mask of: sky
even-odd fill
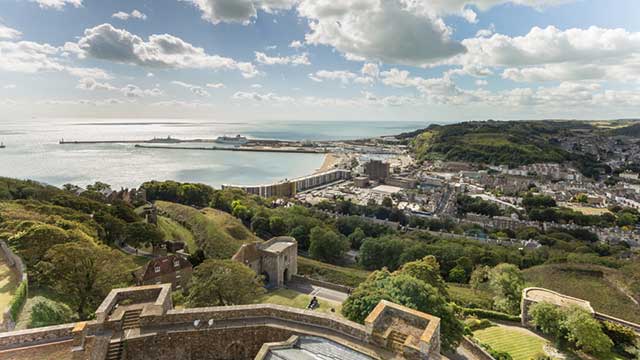
[[[627,0],[0,0],[0,121],[41,117],[140,118],[204,118],[218,121],[321,120],[344,121],[457,121],[493,119],[538,119],[545,118],[590,119],[639,118],[640,111],[640,0]]]

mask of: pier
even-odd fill
[[[215,139],[182,139],[174,138],[170,137],[164,138],[155,138],[148,140],[106,140],[84,141],[66,141],[63,139],[59,141],[59,145],[80,144],[138,144],[142,143],[153,144],[166,144],[189,143],[202,143],[215,142]]]
[[[219,147],[215,146],[211,147],[201,147],[167,146],[152,146],[136,144],[135,148],[157,149],[180,150],[196,150],[219,151],[257,152],[284,153],[320,154],[325,154],[330,152],[326,149],[322,148],[304,148],[300,147],[294,148],[259,147],[249,147],[245,146],[241,147]]]

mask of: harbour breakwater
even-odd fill
[[[157,149],[180,150],[195,150],[218,151],[228,151],[251,152],[263,152],[280,153],[325,154],[330,152],[329,150],[322,148],[287,148],[265,147],[219,147],[215,146],[211,147],[191,147],[169,146],[161,146],[163,145],[155,146],[142,145],[136,144],[135,148]]]

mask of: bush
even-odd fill
[[[465,322],[465,326],[469,328],[469,330],[474,331],[480,330],[483,329],[490,327],[494,325],[492,322],[487,319],[479,319],[474,317],[472,318],[468,318]]]
[[[10,311],[11,316],[14,321],[17,319],[19,314],[27,299],[28,285],[27,280],[23,280],[18,287],[14,296],[9,305]]]
[[[463,315],[468,316],[475,316],[479,318],[499,320],[505,321],[520,322],[521,319],[520,316],[512,315],[496,311],[475,308],[471,308],[457,307],[457,308]]]
[[[614,345],[618,346],[622,346],[633,345],[635,340],[636,334],[631,328],[608,321],[603,321],[603,327],[604,333],[613,341]]]
[[[70,322],[74,320],[74,313],[66,304],[44,299],[36,302],[31,309],[31,318],[29,328],[34,328],[62,324]]]

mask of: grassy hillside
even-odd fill
[[[514,166],[539,162],[561,162],[569,159],[569,155],[558,146],[549,142],[550,135],[556,135],[567,127],[567,122],[538,121],[534,122],[519,121],[515,122],[503,122],[487,121],[485,122],[472,122],[442,126],[438,125],[432,125],[421,134],[415,137],[413,143],[415,152],[419,159],[439,159],[476,162],[495,164],[506,164]],[[580,123],[570,123],[576,127],[583,127],[588,125]]]
[[[190,253],[195,252],[198,248],[193,235],[188,229],[181,225],[177,222],[167,217],[159,216],[158,219],[158,228],[163,232],[165,236],[165,240],[177,241],[184,242],[187,246]]]
[[[613,284],[613,279],[619,276],[616,270],[599,266],[589,265],[563,264],[552,264],[533,267],[523,271],[528,286],[537,286],[547,288],[571,296],[591,301],[593,308],[597,311],[634,322],[640,323],[640,307],[626,294]]]
[[[213,209],[207,208],[201,211],[191,207],[183,205],[161,201],[157,201],[156,204],[163,214],[170,218],[179,224],[190,230],[193,235],[197,248],[202,249],[208,257],[221,259],[230,258],[239,248],[244,243],[256,241],[260,241],[260,239],[250,232],[239,220],[224,212]]]

